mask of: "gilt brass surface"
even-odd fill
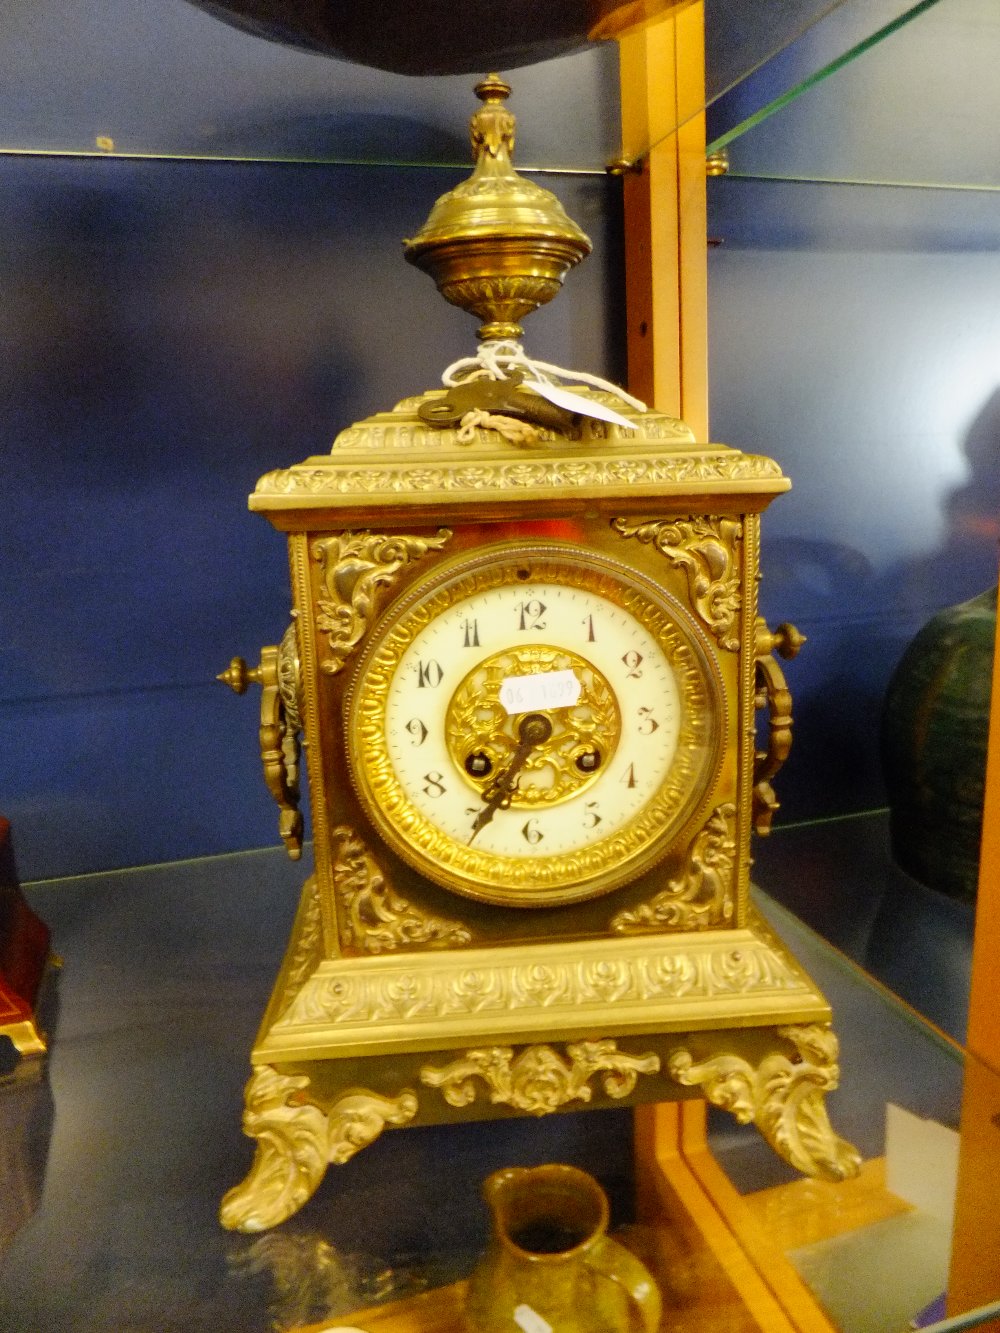
[[[263,1062],[261,1050],[254,1053],[254,1073],[248,1085],[244,1131],[258,1142],[254,1163],[245,1181],[226,1195],[221,1216],[226,1227],[257,1231],[279,1223],[298,1209],[316,1190],[328,1164],[344,1163],[388,1128],[503,1115],[546,1115],[583,1106],[609,1106],[630,1100],[659,1101],[701,1093],[743,1123],[753,1123],[779,1155],[808,1175],[837,1180],[857,1174],[861,1161],[856,1151],[833,1132],[823,1098],[838,1085],[837,1044],[822,1006],[815,1006],[812,1022],[731,1028],[719,1023],[700,1031],[682,1030],[634,1038],[586,1038],[578,1041],[458,1046],[429,1059],[414,1049],[391,1060],[292,1058]]]
[[[286,1219],[312,1196],[329,1162],[342,1164],[377,1137],[388,1124],[403,1124],[412,1119],[418,1102],[409,1092],[391,1100],[365,1091],[350,1091],[325,1113],[300,1095],[310,1080],[304,1075],[286,1076],[267,1066],[257,1066],[246,1088],[244,1131],[258,1141],[258,1150],[250,1175],[222,1199],[220,1218],[225,1227],[247,1231],[263,1230]]]
[[[361,641],[386,593],[391,590],[401,572],[409,563],[445,546],[452,534],[443,529],[432,537],[413,537],[347,533],[315,541],[311,552],[323,570],[324,588],[317,600],[317,626],[325,636],[327,647],[321,669],[334,675]]]
[[[772,1147],[801,1170],[840,1178],[857,1169],[857,1156],[830,1129],[822,1099],[839,1077],[827,1001],[749,904],[750,836],[776,804],[771,782],[791,742],[790,700],[773,655],[792,655],[801,637],[785,625],[772,634],[758,617],[759,514],[790,485],[773,459],[695,440],[686,424],[601,387],[575,389],[574,411],[519,422],[496,408],[519,402],[520,378],[501,391],[429,389],[340,432],[329,454],[262,476],[249,504],[288,534],[294,599],[295,694],[268,650],[259,671],[306,744],[316,871],[305,887],[288,950],[253,1050],[245,1129],[258,1143],[256,1164],[223,1208],[226,1226],[266,1227],[292,1214],[315,1189],[328,1163],[345,1160],[390,1125],[443,1123],[689,1097],[707,1098],[756,1123]],[[448,298],[480,314],[487,338],[512,337],[516,318],[549,296],[589,243],[544,192],[526,189],[509,164],[514,132],[503,82],[491,76],[477,90],[485,105],[472,122],[478,160],[472,178],[438,202],[407,256],[433,273]],[[496,348],[474,362],[480,383],[505,376]],[[756,713],[768,707],[769,744],[757,753]]]
[[[769,1054],[757,1066],[736,1054],[715,1055],[698,1063],[687,1049],[679,1048],[669,1058],[669,1073],[685,1086],[701,1086],[712,1103],[732,1113],[740,1123],[753,1122],[780,1155],[804,1173],[836,1181],[857,1175],[862,1161],[856,1149],[833,1132],[825,1108],[824,1095],[836,1088],[839,1078],[837,1039],[828,1025],[778,1028],[777,1036],[793,1044],[793,1056],[780,1051]]]
[[[504,679],[571,671],[582,686],[579,700],[573,708],[554,710],[551,735],[534,746],[524,765],[524,775],[511,793],[511,805],[528,809],[557,803],[594,785],[601,768],[588,768],[579,762],[598,753],[604,765],[613,757],[621,732],[621,713],[614,692],[603,674],[589,661],[568,649],[530,643],[494,653],[472,669],[452,696],[445,719],[446,742],[457,772],[464,774],[476,794],[482,798],[494,773],[509,764],[518,746],[513,715],[507,713],[500,696]],[[483,772],[470,771],[470,756],[483,756]]]
[[[347,757],[363,807],[384,840],[408,862],[444,886],[474,898],[504,905],[535,906],[577,901],[603,893],[635,877],[661,859],[717,774],[726,722],[723,685],[707,643],[681,605],[635,571],[567,546],[493,546],[471,557],[448,562],[387,613],[362,656],[347,703]],[[446,642],[458,645],[471,624],[469,607],[506,619],[511,627],[500,654],[467,648],[487,673],[508,660],[513,675],[530,678],[548,665],[539,643],[522,648],[527,629],[517,629],[516,607],[544,606],[539,587],[569,597],[591,594],[580,610],[597,607],[574,628],[585,658],[584,696],[599,706],[551,710],[559,719],[551,739],[530,756],[510,805],[529,812],[573,797],[580,808],[578,829],[554,854],[547,854],[542,822],[525,821],[520,834],[491,850],[470,838],[471,821],[450,826],[437,816],[451,783],[476,786],[465,770],[464,755],[479,752],[476,730],[466,733],[470,707],[477,706],[492,727],[483,745],[498,761],[515,745],[495,696],[500,684],[473,674],[479,693],[473,699],[468,676],[461,680],[448,705],[441,738],[419,735],[409,747],[400,735],[408,707],[420,708],[419,694],[449,688],[439,657],[419,657],[430,627],[453,624]],[[620,691],[639,692],[640,708],[630,708],[632,745],[620,774],[612,761],[620,746],[622,706],[592,663],[598,644],[586,644],[585,633],[603,613],[598,636],[612,636],[611,614],[615,609],[624,627],[613,640]],[[567,779],[561,746],[584,748],[588,730],[602,763],[588,778],[591,792],[601,785],[620,799],[623,783],[643,793],[618,811],[609,829],[598,810],[609,802],[582,802],[589,783]],[[646,705],[639,674],[650,669],[650,646],[660,650],[662,679],[651,697],[674,709],[676,732],[672,753],[655,750],[663,773],[649,791],[642,791],[635,775],[667,726]],[[402,775],[400,748],[418,750],[426,799]],[[390,706],[406,674],[417,679],[397,717]],[[647,665],[632,667],[638,641],[645,650]],[[628,626],[640,627],[642,638],[629,637]],[[435,727],[414,716],[423,732]]]
[[[753,798],[754,828],[759,835],[765,835],[770,831],[774,815],[779,805],[772,781],[788,757],[792,742],[792,698],[784,676],[774,656],[775,651],[785,659],[795,658],[806,639],[792,624],[784,623],[771,632],[762,618],[758,618],[755,629],[756,675],[755,705],[759,708],[768,707],[767,747],[755,753]]]
[[[338,514],[338,526],[367,528],[377,515],[394,515],[399,523],[418,512],[424,522],[469,520],[469,505],[475,505],[477,519],[525,515],[526,506],[550,515],[578,513],[584,501],[613,504],[618,514],[650,516],[652,502],[669,505],[669,512],[690,521],[709,511],[719,516],[732,503],[736,513],[757,512],[791,485],[775,461],[719,444],[697,443],[684,422],[653,410],[640,415],[620,398],[584,387],[574,392],[607,404],[636,423],[632,429],[586,417],[572,436],[541,429],[542,448],[523,449],[485,426],[474,429],[469,443],[459,439],[459,428],[429,429],[419,416],[420,406],[443,398],[444,389],[401,400],[391,411],[379,413],[340,432],[330,452],[261,476],[249,501],[250,509],[266,514],[277,527],[295,531],[309,515]]]
[[[545,1115],[573,1102],[590,1102],[592,1095],[590,1079],[599,1076],[605,1093],[616,1100],[627,1096],[634,1090],[638,1075],[658,1071],[661,1059],[653,1052],[639,1057],[618,1051],[614,1040],[580,1042],[567,1046],[565,1060],[548,1046],[532,1046],[516,1057],[509,1046],[468,1051],[463,1057],[442,1068],[427,1064],[420,1071],[421,1082],[431,1088],[441,1089],[445,1100],[454,1107],[464,1107],[474,1102],[482,1089],[493,1103],[503,1103],[528,1114]]]
[[[342,826],[332,830],[334,881],[338,899],[344,910],[345,926],[342,933],[345,944],[366,953],[377,954],[412,945],[462,946],[472,942],[472,933],[463,923],[423,912],[394,891],[361,841],[350,828]]]
[[[227,668],[216,677],[238,694],[243,694],[251,682],[261,685],[259,743],[265,781],[279,809],[279,832],[291,860],[299,860],[302,853],[303,818],[299,808],[300,792],[299,773],[302,684],[295,625],[293,620],[279,644],[262,647],[260,665],[251,669],[241,657],[234,657]]]
[[[406,259],[431,274],[444,298],[481,318],[480,340],[518,339],[523,331],[517,321],[556,295],[568,270],[591,252],[591,241],[567,215],[555,195],[516,173],[511,162],[515,138],[515,119],[503,105],[512,90],[498,75],[491,74],[474,89],[484,105],[471,118],[470,131],[475,167],[473,175],[438,200],[422,229],[403,244]]]
[[[690,929],[730,922],[735,910],[732,873],[737,857],[735,804],[727,803],[716,809],[692,843],[679,874],[671,878],[652,898],[633,909],[618,913],[611,921],[611,930],[623,934],[667,928]]]
[[[390,948],[364,956],[327,956],[317,929],[317,884],[308,881],[285,961],[253,1052],[255,1064],[344,1059],[539,1039],[579,1040],[600,1029],[608,1035],[719,1028],[748,1024],[829,1022],[827,1003],[778,939],[751,913],[744,928],[633,934],[612,941],[606,937],[545,941],[504,948],[475,943],[464,948]]]

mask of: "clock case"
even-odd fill
[[[304,887],[291,939],[253,1050],[243,1129],[257,1144],[251,1173],[222,1200],[224,1225],[254,1231],[282,1222],[310,1197],[330,1163],[343,1163],[388,1128],[703,1096],[757,1126],[779,1154],[804,1172],[841,1178],[859,1169],[858,1153],[831,1130],[823,1098],[838,1083],[837,1047],[825,998],[754,911],[749,896],[751,830],[767,831],[776,802],[770,782],[791,745],[790,697],[774,654],[793,655],[802,639],[790,625],[771,632],[757,615],[760,514],[789,484],[775,461],[696,440],[687,426],[583,374],[585,411],[558,410],[529,383],[540,369],[521,350],[519,318],[557,294],[565,273],[592,248],[553,195],[513,170],[515,120],[505,105],[511,86],[491,73],[474,90],[482,104],[469,123],[475,171],[436,203],[422,229],[403,245],[408,260],[431,273],[445,298],[480,317],[481,353],[444,373],[444,384],[343,430],[328,454],[261,477],[249,505],[288,537],[293,605],[291,626],[252,671],[237,657],[221,678],[241,693],[251,679],[261,684],[261,757],[290,855],[300,855],[299,737],[306,757],[315,867]],[[391,811],[358,800],[349,774],[365,738],[346,704],[379,626],[449,563],[492,551],[553,546],[583,564],[611,561],[630,578],[657,586],[699,643],[711,689],[678,678],[682,713],[711,712],[704,729],[683,729],[677,773],[711,731],[719,762],[688,767],[702,786],[657,846],[663,857],[625,884],[611,874],[604,892],[544,906],[504,905],[448,891],[413,867],[441,864],[407,855],[406,828],[378,831]]]
[[[236,659],[226,676],[237,688],[251,677],[262,684],[261,750],[289,851],[298,853],[297,736],[301,732],[307,764],[315,869],[304,887],[292,937],[252,1054],[244,1128],[258,1142],[252,1172],[223,1201],[222,1219],[229,1226],[254,1231],[284,1220],[312,1194],[329,1163],[342,1163],[386,1128],[702,1096],[758,1126],[780,1155],[805,1172],[839,1178],[856,1170],[858,1156],[830,1127],[822,1098],[838,1082],[837,1048],[826,1000],[753,909],[749,896],[752,828],[766,829],[775,803],[770,781],[790,743],[789,699],[774,651],[793,652],[799,642],[790,626],[771,633],[757,615],[760,513],[790,485],[774,461],[724,446],[698,443],[683,422],[655,412],[640,413],[605,392],[581,390],[635,422],[631,429],[585,417],[573,432],[545,429],[531,449],[509,442],[493,428],[430,428],[419,410],[448,393],[438,388],[354,425],[339,435],[330,453],[261,477],[249,505],[288,536],[293,606],[290,630],[251,673]],[[587,901],[539,909],[490,905],[450,893],[412,869],[379,839],[347,777],[345,703],[365,640],[389,609],[448,560],[500,543],[562,544],[585,559],[594,551],[660,584],[701,628],[721,681],[722,760],[693,813],[660,862],[631,883]]]

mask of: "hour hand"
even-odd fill
[[[509,806],[520,773],[532,750],[549,739],[552,733],[552,722],[543,714],[533,713],[523,716],[518,729],[518,745],[507,768],[483,791],[484,807],[476,816],[469,841],[470,845],[479,833],[492,819],[497,809]]]

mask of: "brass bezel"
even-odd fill
[[[638,878],[670,852],[715,785],[722,763],[727,722],[725,689],[710,641],[680,601],[636,569],[604,554],[582,552],[571,543],[525,544],[508,541],[446,560],[390,607],[373,631],[357,664],[344,702],[347,764],[358,799],[383,841],[411,866],[445,888],[475,900],[501,906],[542,907],[583,901],[606,893]],[[418,633],[462,599],[478,592],[525,581],[517,572],[528,564],[533,578],[588,589],[632,614],[656,639],[674,671],[683,707],[676,755],[658,791],[623,828],[575,853],[519,860],[460,843],[439,829],[408,799],[393,769],[386,736],[385,711],[390,683],[404,653]]]

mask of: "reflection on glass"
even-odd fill
[[[126,0],[89,0],[70,7],[56,0],[35,0],[5,26],[0,41],[7,76],[0,92],[0,121],[5,151],[464,166],[468,159],[464,136],[454,133],[465,118],[469,74],[414,77],[352,63],[242,31],[183,1],[138,10]],[[718,104],[713,138],[856,56],[933,0],[754,0],[706,0],[706,102]],[[538,45],[537,64],[520,64],[536,48],[520,45],[514,84],[521,118],[519,160],[526,167],[598,171],[621,154],[616,41],[595,41],[570,54],[551,58],[566,42]],[[446,51],[440,68],[458,68]]]
[[[0,1040],[0,1253],[4,1250],[40,1206],[54,1118],[54,1105],[45,1062],[41,1059],[19,1059],[7,1038]]]
[[[893,0],[870,0],[864,12],[883,22],[873,35],[851,10],[840,11],[828,22],[837,30],[833,42],[827,24],[820,25],[713,108],[708,133],[714,149],[729,143],[731,173],[758,177],[1000,189],[1000,157],[983,149],[983,126],[995,124],[1000,116],[1000,84],[995,73],[1000,55],[1000,12],[993,0],[924,0],[901,13]]]
[[[264,1276],[267,1280],[266,1300],[272,1328],[279,1331],[334,1318],[364,1306],[374,1305],[422,1292],[429,1285],[425,1262],[409,1267],[400,1257],[392,1265],[362,1253],[344,1253],[317,1232],[296,1230],[291,1225],[242,1242],[235,1238],[226,1259],[230,1276],[238,1281]]]

